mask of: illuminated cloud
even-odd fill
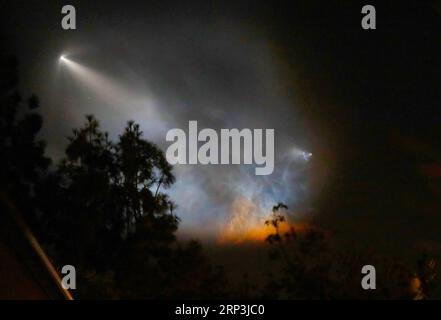
[[[171,197],[177,204],[176,212],[182,219],[180,233],[198,234],[216,239],[228,229],[235,211],[233,204],[244,201],[252,204],[249,214],[250,224],[257,228],[274,204],[281,201],[287,203],[291,209],[305,209],[308,190],[308,153],[300,148],[299,156],[288,153],[294,145],[306,145],[300,120],[296,117],[295,101],[280,91],[282,79],[277,70],[277,56],[264,36],[250,31],[233,21],[226,21],[206,29],[188,22],[177,21],[172,26],[166,24],[143,28],[143,34],[128,30],[104,30],[84,35],[85,39],[90,38],[95,47],[72,53],[67,49],[63,55],[57,57],[59,71],[51,99],[48,127],[63,134],[53,134],[46,131],[51,153],[64,149],[65,137],[72,128],[81,125],[86,114],[94,114],[114,139],[120,134],[127,120],[134,120],[140,124],[145,137],[157,144],[165,151],[168,145],[165,140],[166,132],[173,128],[188,128],[188,120],[197,120],[202,128],[222,129],[241,128],[275,128],[275,161],[274,172],[268,176],[256,176],[252,165],[224,165],[220,166],[178,165],[174,168],[177,182],[169,191]],[[56,107],[60,102],[63,106],[62,113]],[[54,144],[54,136],[63,138]],[[133,35],[128,42],[127,32]]]

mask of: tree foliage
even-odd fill
[[[26,99],[20,94],[18,84],[18,64],[15,58],[9,58],[2,61],[1,68],[2,72],[0,94],[0,148],[1,152],[0,163],[0,192],[16,204],[19,209],[25,213],[27,218],[31,224],[35,225],[36,221],[38,200],[35,195],[37,189],[41,186],[42,180],[50,163],[49,159],[44,155],[45,143],[36,138],[42,126],[42,117],[34,111],[39,108],[39,99],[33,95]]]
[[[272,274],[264,291],[264,296],[277,294],[281,298],[308,299],[415,299],[428,298],[436,286],[435,275],[435,261],[425,256],[419,262],[417,272],[413,273],[396,258],[386,257],[377,253],[373,249],[363,250],[342,250],[332,245],[328,235],[319,228],[312,227],[298,232],[293,224],[288,232],[282,233],[279,227],[286,219],[284,211],[288,208],[283,204],[279,204],[273,208],[273,216],[265,223],[274,227],[274,233],[268,236],[266,240],[270,247],[270,258],[281,263],[280,273]],[[363,290],[360,283],[362,277],[361,270],[363,265],[375,265],[378,280],[376,290]]]

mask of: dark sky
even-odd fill
[[[40,95],[45,123],[42,136],[48,141],[48,151],[54,158],[61,157],[70,129],[81,124],[84,114],[94,113],[105,128],[115,137],[129,118],[139,122],[147,138],[166,149],[165,132],[174,127],[186,128],[188,120],[198,120],[201,127],[222,128],[274,128],[276,132],[276,168],[270,177],[258,177],[246,166],[180,166],[175,168],[177,183],[170,192],[177,203],[183,229],[193,233],[215,234],[229,225],[234,214],[243,216],[257,224],[275,202],[284,201],[291,207],[293,219],[307,219],[324,226],[338,239],[349,243],[368,244],[402,252],[427,248],[440,249],[440,181],[435,172],[440,165],[441,5],[439,1],[368,1],[377,8],[377,30],[367,32],[360,27],[362,1],[280,1],[200,2],[70,1],[77,8],[77,31],[63,31],[60,27],[62,1],[5,1],[1,6],[3,31],[8,53],[16,54],[20,62],[23,89]],[[58,61],[59,54],[66,54],[90,71],[82,75],[60,68]],[[292,150],[303,150],[314,154],[309,162],[292,156]]]

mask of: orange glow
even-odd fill
[[[274,227],[270,226],[263,225],[261,226],[251,226],[246,230],[242,233],[229,232],[228,230],[222,232],[218,242],[222,243],[235,243],[258,242],[263,242],[270,235],[275,233]],[[290,224],[285,222],[279,225],[279,233],[282,235],[289,232],[293,227],[296,233],[301,233],[306,230],[309,226],[306,224]]]
[[[233,204],[229,220],[225,227],[222,229],[218,240],[220,244],[234,243],[238,244],[242,243],[259,242],[264,242],[268,236],[275,233],[275,228],[271,225],[265,225],[265,221],[271,218],[271,213],[263,213],[262,210],[249,199],[243,198],[236,200]],[[310,226],[306,223],[294,224],[287,222],[279,223],[279,233],[283,235],[292,229],[293,227],[296,233],[303,232]]]

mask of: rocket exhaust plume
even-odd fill
[[[127,118],[128,114],[130,119],[136,119],[140,124],[142,128],[149,131],[150,136],[161,134],[165,129],[165,121],[157,101],[152,95],[144,92],[138,92],[126,84],[123,84],[89,67],[75,61],[68,55],[61,55],[58,60],[60,69],[68,72],[85,91],[85,96],[101,101],[103,110],[95,111],[99,117],[101,111],[108,119],[110,114],[114,118]]]
[[[272,219],[272,212],[269,210],[265,211],[248,198],[239,198],[234,201],[232,206],[229,218],[224,228],[221,232],[219,238],[219,243],[223,244],[232,243],[236,244],[247,243],[263,243],[269,235],[274,234],[275,230],[273,226],[265,224],[265,221]],[[293,224],[288,221],[286,221],[279,224],[279,232],[283,234],[290,231],[292,227],[301,232],[309,226],[305,223],[301,224]]]

